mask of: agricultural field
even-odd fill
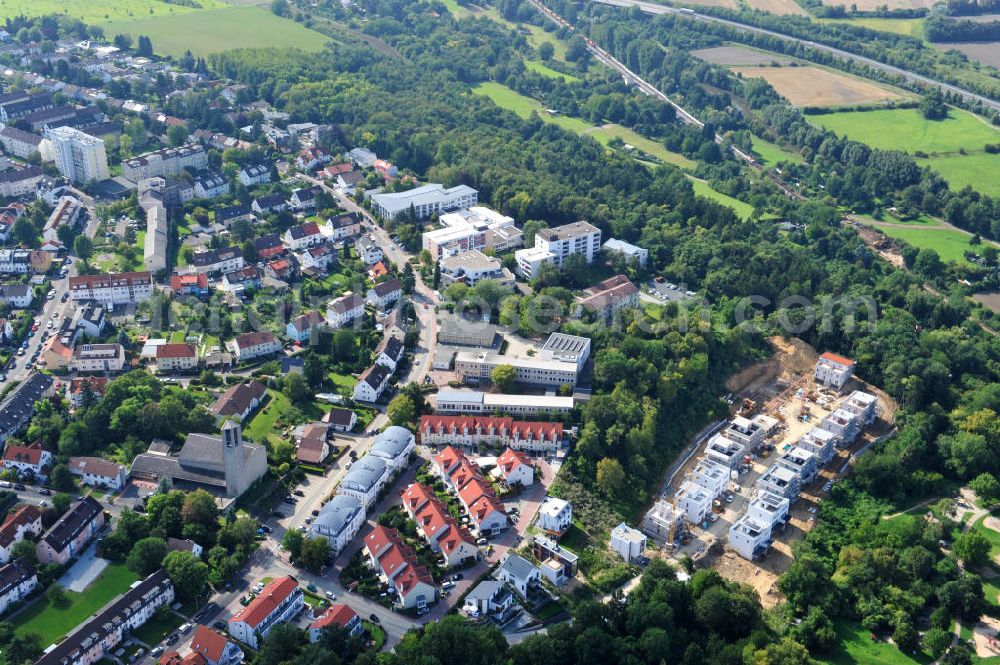
[[[875,12],[885,7],[890,11],[900,9],[928,9],[938,1],[936,0],[857,0],[851,3],[859,12]],[[844,5],[843,0],[824,0],[824,4],[831,6]]]
[[[929,166],[937,171],[948,181],[951,188],[958,191],[967,185],[980,192],[993,196],[1000,196],[1000,179],[998,175],[1000,171],[1000,155],[987,153],[983,151],[973,152],[969,150],[967,155],[956,154],[916,160],[922,165]]]
[[[863,27],[879,31],[922,39],[923,33],[923,19],[902,19],[867,17],[859,17],[856,18],[816,19],[821,23],[838,23]]]
[[[933,44],[936,48],[947,51],[952,49],[957,50],[965,55],[971,60],[987,65],[1000,68],[1000,42],[996,41],[992,42],[961,42]]]
[[[157,16],[181,15],[201,11],[195,8],[164,2],[160,0],[0,0],[0,18],[9,18],[20,15],[28,17],[52,14],[61,14],[91,24]],[[198,0],[204,9],[219,9],[229,7],[223,0]]]
[[[690,54],[709,63],[724,66],[768,66],[774,63],[785,65],[795,62],[791,57],[738,45],[730,45],[702,49],[691,51]]]
[[[829,107],[862,105],[900,99],[902,95],[889,89],[867,81],[813,66],[793,67],[761,67],[734,67],[733,70],[746,78],[763,78],[774,87],[776,91],[794,105],[800,107]]]
[[[791,15],[808,16],[808,13],[794,0],[747,0],[748,5],[755,10],[767,12],[778,15]]]
[[[107,34],[129,34],[135,38],[139,35],[150,36],[155,52],[165,55],[182,56],[187,49],[199,57],[232,49],[248,47],[294,47],[309,51],[321,51],[329,40],[325,35],[308,29],[293,21],[281,18],[260,7],[244,6],[193,12],[181,15],[113,22],[100,24]]]
[[[873,225],[888,236],[902,241],[918,249],[934,249],[943,261],[955,261],[959,263],[968,263],[964,256],[964,252],[973,249],[969,242],[971,236],[959,230],[946,227],[935,228],[918,225],[911,226],[897,226],[875,223]]]
[[[715,190],[705,181],[694,177],[688,176],[692,183],[695,194],[708,198],[730,208],[742,219],[749,219],[753,212],[753,208],[751,205]]]

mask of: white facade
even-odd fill
[[[640,266],[644,266],[648,259],[648,250],[614,238],[610,238],[604,243],[603,248],[610,253],[623,255],[629,260],[634,261]]]
[[[574,406],[574,398],[554,396],[486,393],[467,390],[440,390],[437,394],[435,412],[443,414],[472,414],[493,413],[497,411],[513,415],[535,415],[545,413],[570,413]]]
[[[576,254],[582,255],[588,264],[593,262],[601,248],[601,231],[586,221],[581,221],[551,229],[547,229],[536,234],[534,247],[518,250],[515,254],[520,274],[527,279],[533,279],[544,264],[552,264],[561,269],[566,259],[570,256]]]
[[[755,486],[762,492],[767,492],[794,502],[797,498],[801,487],[800,479],[797,473],[775,462],[758,480]]]
[[[707,489],[691,481],[685,481],[675,495],[675,504],[678,510],[682,512],[687,521],[694,524],[701,524],[711,511],[714,498]]]
[[[470,187],[463,185],[447,188],[440,184],[428,184],[404,192],[388,193],[379,193],[371,196],[371,201],[376,214],[387,220],[391,220],[400,214],[407,214],[412,210],[417,219],[426,219],[435,214],[475,206],[478,201],[478,192]]]
[[[125,351],[121,344],[83,344],[74,349],[72,368],[81,373],[116,373],[122,371],[125,364]]]
[[[743,558],[751,561],[759,558],[766,553],[771,541],[771,525],[763,524],[756,521],[748,515],[744,515],[730,528],[728,538],[729,545]]]
[[[104,140],[91,136],[71,127],[57,127],[46,130],[46,136],[51,141],[54,151],[56,165],[62,175],[74,183],[89,183],[105,180],[110,177]]]
[[[836,454],[836,446],[837,436],[833,433],[820,427],[815,427],[806,433],[796,442],[796,446],[809,451],[815,454],[817,458],[817,463],[821,466],[829,462]]]
[[[858,435],[861,429],[861,420],[857,415],[841,408],[834,411],[823,418],[821,427],[835,434],[839,440],[838,445],[850,445]]]
[[[737,469],[742,463],[745,452],[745,448],[741,444],[726,437],[719,433],[712,436],[706,445],[705,457],[721,464],[731,469]]]
[[[363,316],[365,311],[365,300],[361,297],[352,293],[348,293],[334,300],[328,305],[326,315],[327,324],[333,328],[340,328]]]
[[[567,531],[572,524],[572,503],[555,497],[547,496],[540,507],[537,516],[537,526],[550,534],[561,535]]]
[[[234,637],[255,649],[259,648],[260,642],[276,625],[289,621],[297,615],[304,606],[304,594],[293,577],[287,577],[270,582],[256,598],[238,614],[228,621],[228,632]],[[271,608],[266,615],[258,618],[258,606]]]
[[[621,523],[611,531],[610,542],[610,546],[611,550],[618,554],[625,562],[632,562],[641,556],[645,549],[647,542],[647,537],[641,532],[623,523]]]
[[[69,289],[70,297],[74,302],[87,301],[96,301],[107,307],[112,308],[118,305],[142,302],[150,298],[153,292],[152,278],[150,272],[140,272],[136,273],[118,273],[69,277]]]
[[[840,391],[854,373],[856,362],[848,358],[827,352],[821,355],[816,365],[814,373],[814,380],[818,383]]]
[[[203,146],[194,143],[190,143],[176,148],[166,148],[140,155],[122,162],[122,173],[125,178],[137,183],[143,179],[153,177],[173,176],[178,175],[186,169],[196,171],[206,169],[208,165],[207,154]]]
[[[866,392],[855,390],[845,399],[840,408],[855,415],[860,419],[862,426],[867,426],[874,422],[876,415],[877,400],[876,396]]]
[[[309,537],[322,537],[327,539],[333,552],[338,555],[358,533],[365,522],[366,513],[363,504],[356,497],[345,494],[338,494],[320,508],[320,513],[309,527]]]
[[[707,458],[702,458],[692,471],[690,475],[690,480],[706,489],[713,498],[718,498],[727,488],[730,478],[731,471],[729,467]]]

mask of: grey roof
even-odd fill
[[[10,562],[0,568],[0,597],[6,597],[9,591],[24,582],[33,578],[36,574],[33,566],[27,558],[22,558]]]
[[[588,338],[555,332],[549,336],[542,349],[552,351],[554,357],[578,356],[585,352],[589,352],[591,342]]]
[[[66,513],[43,535],[42,541],[47,542],[54,552],[60,552],[90,524],[100,515],[103,509],[99,503],[88,495],[83,500],[73,503]]]
[[[409,445],[414,438],[414,436],[410,431],[403,427],[397,426],[391,426],[378,435],[370,450],[369,454],[378,457],[386,459],[395,459],[400,456]]]
[[[459,402],[473,404],[482,404],[484,401],[484,395],[481,391],[458,390],[439,390],[437,394],[437,403],[457,403]]]
[[[29,295],[31,291],[31,286],[24,284],[11,284],[7,285],[0,285],[0,298],[21,298]]]
[[[34,412],[34,403],[53,385],[53,378],[49,375],[36,372],[23,382],[17,385],[0,404],[0,430],[8,434],[12,434],[25,424]]]
[[[385,366],[379,363],[375,363],[364,375],[364,380],[368,385],[374,389],[378,389],[381,384],[392,374],[392,370]]]
[[[535,569],[534,565],[519,555],[511,554],[507,558],[501,565],[499,570],[519,580],[528,580]]]
[[[388,337],[382,350],[383,353],[394,360],[399,360],[404,349],[403,342],[397,337],[392,336]]]
[[[353,464],[341,481],[341,486],[346,488],[364,492],[368,492],[376,485],[386,472],[386,465],[380,458],[367,455]]]
[[[311,535],[320,535],[332,538],[338,537],[362,509],[360,501],[354,497],[338,494],[322,507],[310,528]]]
[[[477,585],[467,594],[466,599],[475,601],[488,600],[492,599],[504,588],[501,582],[493,580],[484,580]]]
[[[544,229],[537,234],[547,241],[552,241],[568,239],[600,231],[595,226],[585,221],[576,222],[549,229]]]

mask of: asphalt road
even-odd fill
[[[590,0],[596,3],[620,7],[636,7],[649,14],[676,14],[689,17],[693,20],[712,22],[723,24],[748,32],[770,36],[834,55],[842,59],[857,62],[878,70],[897,75],[911,82],[926,86],[933,86],[944,92],[956,95],[969,102],[977,102],[1000,112],[1000,102],[956,86],[857,54],[826,45],[726,19],[639,0]]]

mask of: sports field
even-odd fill
[[[735,67],[734,71],[746,78],[764,78],[775,90],[792,104],[799,107],[815,106],[820,107],[851,106],[874,103],[902,98],[899,93],[864,80],[812,66],[802,67]]]
[[[320,33],[308,29],[293,21],[278,17],[265,9],[253,6],[243,6],[194,12],[178,15],[105,23],[101,25],[108,35],[129,34],[135,38],[142,34],[150,37],[155,53],[166,55],[182,56],[188,49],[198,57],[238,48],[265,47],[294,47],[309,51],[321,51],[329,39]]]
[[[165,2],[161,0],[0,0],[0,18],[4,19],[22,15],[28,17],[52,14],[61,14],[91,24],[136,18],[147,18],[153,16],[165,16],[186,14],[199,11],[199,9]],[[204,9],[227,8],[227,4],[221,0],[198,0]]]

